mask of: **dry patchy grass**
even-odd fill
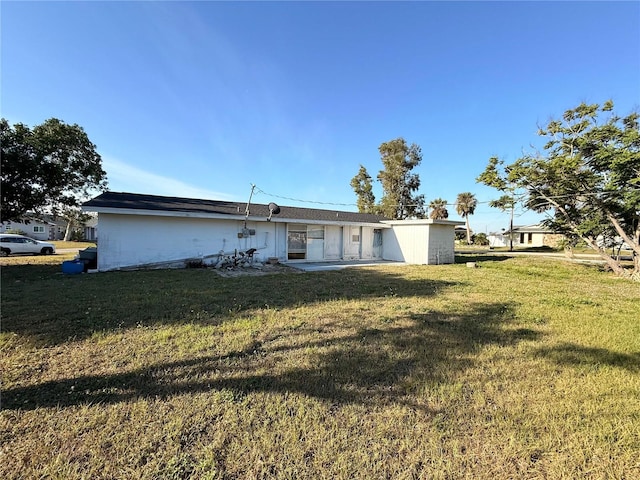
[[[345,271],[224,278],[207,269],[109,273],[64,277],[56,266],[8,266],[2,269],[3,326],[0,341],[3,387],[0,433],[3,460],[0,464],[1,478],[635,478],[640,476],[640,329],[638,320],[639,286],[615,278],[594,267],[528,258],[495,258],[472,270],[463,265],[360,268]]]
[[[60,267],[63,261],[72,260],[79,254],[76,250],[84,249],[88,247],[95,247],[96,243],[84,242],[75,242],[53,241],[57,251],[55,255],[13,255],[6,257],[0,257],[0,267],[23,265],[56,265]],[[60,250],[67,250],[72,249],[75,251],[60,253]]]

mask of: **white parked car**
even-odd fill
[[[49,255],[55,253],[55,246],[51,243],[35,240],[25,236],[16,234],[0,234],[0,250],[3,257],[12,254],[36,254]]]

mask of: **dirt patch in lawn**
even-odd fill
[[[283,273],[303,273],[302,271],[282,264],[270,264],[263,264],[245,267],[239,266],[231,268],[210,268],[219,275],[223,277],[255,276]]]

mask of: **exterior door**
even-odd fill
[[[324,246],[325,250],[324,255],[325,260],[338,260],[342,258],[342,228],[338,226],[325,226],[325,233]]]
[[[324,238],[325,234],[323,226],[315,226],[309,225],[307,229],[307,246],[306,259],[312,261],[324,260]]]
[[[344,241],[344,259],[351,259],[351,260],[360,258],[360,248],[361,236],[360,227],[349,226],[351,227],[344,227],[345,236]]]
[[[374,229],[373,234],[373,259],[382,259],[382,241],[383,237],[382,233],[382,229]]]

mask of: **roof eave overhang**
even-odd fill
[[[273,216],[268,221],[266,216],[244,215],[221,214],[202,212],[193,212],[161,210],[133,209],[129,209],[117,207],[102,207],[82,206],[82,210],[86,212],[95,212],[100,214],[131,215],[188,218],[214,219],[238,221],[264,222],[279,223],[290,223],[320,225],[327,225],[344,226],[351,225],[366,226],[378,228],[392,228],[381,222],[366,222],[342,220],[328,220],[297,219]]]
[[[441,225],[452,226],[465,225],[465,222],[461,221],[447,220],[421,219],[415,219],[411,220],[387,220],[380,222],[391,226],[416,225]]]

